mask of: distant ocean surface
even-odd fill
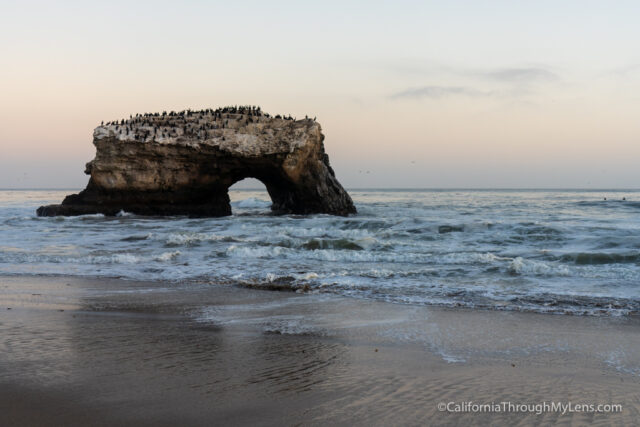
[[[403,303],[588,315],[618,315],[640,314],[640,191],[501,190],[350,190],[359,213],[352,217],[316,216],[272,216],[268,196],[265,191],[231,190],[233,216],[207,219],[141,217],[124,213],[117,217],[92,216],[40,218],[35,215],[37,206],[59,202],[72,191],[0,191],[0,275],[56,275],[121,277],[127,279],[206,282],[213,286],[237,284],[266,289],[294,289],[303,292],[324,292]]]

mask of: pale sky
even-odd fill
[[[223,1],[1,1],[0,6],[0,188],[84,187],[88,178],[83,172],[85,163],[93,158],[92,129],[102,121],[118,119],[140,112],[208,108],[234,104],[260,105],[267,113],[317,117],[324,131],[326,148],[339,180],[347,187],[481,188],[640,188],[640,1],[341,1],[337,2]]]

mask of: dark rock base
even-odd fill
[[[80,193],[67,196],[61,204],[42,206],[36,210],[38,216],[72,216],[92,214],[103,214],[107,216],[114,216],[123,211],[139,215],[156,216],[171,216],[184,215],[192,217],[217,217],[231,215],[230,201],[227,192],[213,196],[209,191],[204,197],[191,191],[187,192],[104,192],[85,190]]]

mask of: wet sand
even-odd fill
[[[61,277],[0,277],[0,425],[392,425],[550,425],[635,425],[640,415],[640,319],[581,317],[401,305],[333,296],[264,291],[211,284],[183,284]],[[621,413],[450,413],[438,411],[438,402],[519,403],[551,402],[623,405]]]

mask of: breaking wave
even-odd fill
[[[231,193],[234,216],[222,218],[150,218],[123,213],[115,217],[88,215],[76,217],[36,218],[35,207],[59,201],[64,193],[13,192],[0,202],[0,274],[55,274],[122,277],[131,279],[192,281],[236,285],[257,289],[306,293],[331,293],[360,298],[380,299],[401,304],[430,304],[457,307],[596,315],[626,315],[638,312],[640,277],[640,228],[637,205],[640,193],[625,193],[626,201],[603,202],[589,192],[370,191],[352,192],[360,213],[352,217],[316,216],[277,216],[268,214],[271,203],[263,192],[239,191]]]
[[[269,201],[261,199],[255,197],[251,197],[246,199],[240,200],[232,203],[232,208],[251,209],[269,209],[272,203]]]

